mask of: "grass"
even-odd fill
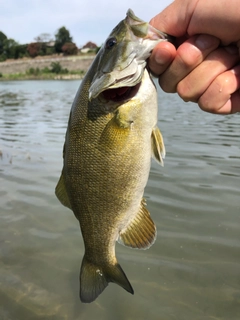
[[[46,67],[42,69],[36,68],[32,68],[28,69],[25,73],[8,74],[4,74],[0,73],[0,81],[22,80],[44,80],[65,79],[82,79],[85,73],[83,70],[74,71],[70,71],[66,68],[62,68],[61,64],[58,62],[54,62],[51,64],[51,68]]]
[[[5,81],[24,80],[45,80],[64,79],[82,79],[85,73],[86,72],[80,71],[73,71],[75,72],[61,73],[57,73],[59,74],[53,73],[46,73],[32,74],[24,73],[8,74],[4,74],[0,75],[0,81]]]

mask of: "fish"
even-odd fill
[[[130,248],[147,249],[153,244],[156,238],[156,227],[146,207],[146,201],[143,196],[148,179],[152,156],[162,165],[165,154],[165,148],[162,135],[157,125],[157,91],[147,67],[147,60],[156,44],[161,41],[168,41],[168,36],[137,17],[130,8],[125,17],[112,31],[99,51],[81,83],[71,108],[63,151],[63,169],[55,191],[57,197],[62,204],[72,210],[79,223],[84,243],[85,251],[82,261],[80,272],[80,300],[84,303],[91,303],[100,295],[110,282],[117,284],[133,295],[134,291],[126,275],[117,260],[115,252],[116,241]]]

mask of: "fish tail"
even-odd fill
[[[95,300],[103,291],[107,287],[109,282],[113,282],[119,285],[132,294],[135,294],[132,287],[124,272],[119,264],[111,265],[110,264],[102,266],[98,266],[87,260],[88,259],[84,256],[82,263],[80,274],[80,300],[85,303],[89,303]]]

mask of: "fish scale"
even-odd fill
[[[152,245],[156,238],[156,228],[146,207],[146,203],[143,199],[144,189],[147,183],[152,156],[162,165],[165,152],[162,136],[156,125],[157,121],[157,95],[155,86],[146,68],[146,61],[155,45],[160,41],[167,41],[167,36],[135,16],[133,12],[129,10],[125,19],[121,21],[109,36],[97,55],[82,82],[73,103],[67,129],[63,155],[64,160],[62,172],[56,188],[56,194],[61,203],[72,210],[79,222],[84,242],[85,250],[80,273],[80,298],[82,302],[93,302],[111,281],[133,294],[133,289],[124,272],[118,262],[115,253],[115,245],[116,241],[128,247],[146,249]]]

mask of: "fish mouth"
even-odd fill
[[[110,101],[116,102],[120,102],[124,101],[129,100],[135,96],[140,88],[141,82],[140,82],[134,86],[128,87],[130,86],[125,86],[117,88],[108,89],[103,91],[101,94],[104,98],[105,100]]]

